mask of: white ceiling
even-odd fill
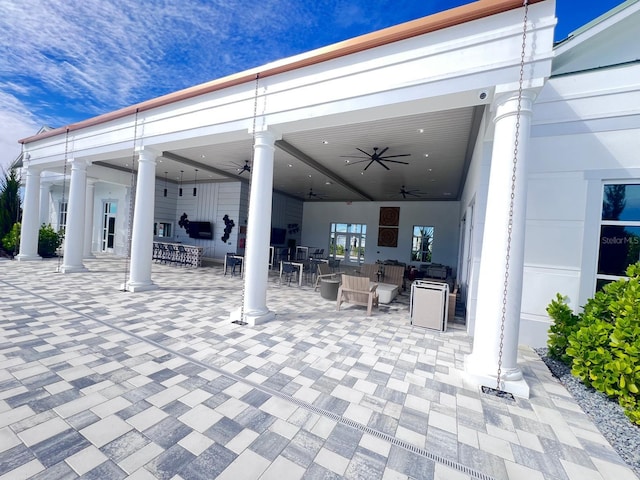
[[[276,143],[274,169],[274,190],[307,201],[367,201],[455,200],[459,198],[483,108],[479,106],[324,128],[285,134]],[[250,173],[245,171],[240,173],[247,160],[251,161],[252,141],[248,139],[243,141],[164,151],[157,164],[156,175],[159,181],[182,181],[186,183],[237,180],[249,181]],[[358,149],[373,154],[375,146],[380,151],[387,149],[383,156],[409,155],[390,159],[409,163],[405,164],[386,162],[389,171],[376,162],[371,163]],[[113,168],[129,169],[130,158],[97,163]],[[344,156],[363,157],[361,162]],[[404,185],[405,194],[400,193]]]

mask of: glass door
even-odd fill
[[[365,250],[366,244],[366,225],[362,224],[332,223],[329,245],[330,245],[329,253],[330,259],[339,260],[347,264],[358,265],[364,263]]]
[[[117,206],[116,202],[104,202],[103,214],[101,250],[104,252],[113,252],[115,241],[115,237],[116,231],[115,227],[116,221]]]

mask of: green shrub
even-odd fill
[[[50,225],[43,225],[40,227],[38,241],[38,254],[43,257],[55,257],[56,251],[61,244],[63,239],[63,236],[57,232]]]
[[[15,253],[18,249],[20,241],[20,235],[21,223],[14,223],[12,227],[8,233],[1,239],[1,243],[4,250],[10,253]]]
[[[569,345],[568,341],[569,335],[579,328],[578,323],[580,317],[574,314],[566,302],[565,298],[558,293],[547,308],[547,312],[554,322],[549,329],[549,337],[547,342],[549,355],[554,358],[559,359],[568,364],[571,362],[571,357],[566,354],[566,350]]]
[[[560,295],[553,300],[547,310],[556,323],[550,328],[549,348],[553,355],[565,359],[571,359],[572,374],[578,377],[587,385],[617,399],[632,422],[640,425],[640,263],[628,267],[626,274],[629,278],[607,284],[588,301],[580,315],[573,314]],[[561,338],[566,333],[566,341]]]

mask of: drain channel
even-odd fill
[[[469,475],[472,479],[483,480],[495,480],[493,477],[433,453],[385,433],[327,410],[320,408],[274,389],[254,382],[233,373],[225,371],[218,367],[207,364],[186,354],[176,351],[157,342],[100,319],[61,304],[55,301],[2,280],[1,283],[73,313],[125,334],[201,367],[215,372],[230,379],[247,385],[266,394],[283,399],[309,411],[325,417],[352,428],[384,440],[391,444],[462,473]]]

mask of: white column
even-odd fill
[[[132,292],[150,290],[157,288],[151,279],[155,191],[155,174],[157,153],[142,147],[139,151],[137,178],[135,197],[134,213],[131,238],[130,274],[128,283],[123,285],[123,289]]]
[[[51,184],[47,182],[42,182],[41,178],[39,204],[39,225],[52,223],[49,214],[50,196]]]
[[[509,255],[509,265],[502,349],[500,345],[501,340],[508,232],[512,180],[518,105],[518,95],[513,93],[496,100],[495,126],[478,285],[476,316],[472,354],[467,358],[466,369],[470,379],[481,385],[496,388],[499,361],[501,357],[501,382],[500,389],[522,397],[528,397],[529,389],[517,364],[517,354],[521,306],[524,254],[527,184],[527,160],[530,132],[532,105],[536,94],[525,90],[522,95],[519,122],[517,165],[513,207],[513,217]]]
[[[242,315],[242,320],[253,326],[275,319],[275,313],[268,309],[266,303],[266,295],[268,279],[269,247],[272,202],[275,136],[271,131],[262,131],[255,134],[254,159],[251,169],[251,184],[244,265],[245,270],[244,283],[244,299]],[[235,311],[231,315],[232,319],[240,319],[240,312]]]
[[[97,180],[92,178],[87,180],[86,195],[86,203],[84,225],[84,237],[83,258],[94,258],[92,251],[93,231],[94,209],[95,184]]]
[[[15,258],[20,261],[42,260],[37,251],[39,230],[39,206],[40,184],[40,170],[28,165],[22,172],[25,186],[20,239],[20,252]]]
[[[83,264],[82,259],[83,255],[85,210],[86,192],[86,175],[87,161],[80,159],[70,159],[71,170],[69,196],[67,214],[67,220],[65,230],[63,263],[60,269],[62,273],[82,272],[87,270]]]

